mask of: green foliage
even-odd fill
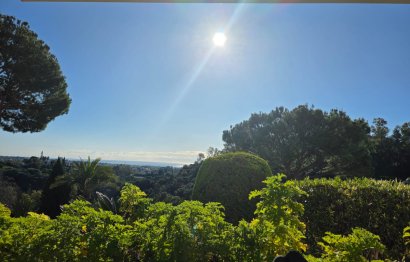
[[[362,119],[352,120],[345,112],[333,109],[329,113],[306,105],[302,105],[290,110],[279,107],[269,113],[252,114],[250,118],[238,124],[223,132],[223,140],[225,144],[225,150],[232,151],[245,151],[255,153],[268,161],[274,173],[286,173],[289,177],[298,179],[308,176],[333,176],[337,175],[356,176],[369,176],[372,171],[368,137],[370,129],[367,123]]]
[[[406,257],[410,258],[410,226],[408,226],[403,229],[403,238],[405,245],[406,249],[405,254]]]
[[[388,137],[389,130],[387,126],[387,121],[381,118],[376,118],[372,127],[372,145],[373,143],[372,154],[373,164],[376,178],[392,179],[396,178],[402,180],[404,180],[409,177],[410,163],[410,122],[405,123],[401,126],[395,127],[391,135]]]
[[[143,261],[223,261],[229,260],[230,254],[230,243],[232,232],[232,225],[224,221],[224,218],[221,205],[217,203],[209,203],[205,205],[197,201],[185,201],[176,207],[162,202],[156,203],[150,206],[147,211],[146,216],[137,220],[134,225],[136,239],[138,239],[141,257]]]
[[[24,216],[30,211],[38,211],[40,207],[41,195],[41,191],[33,191],[29,193],[24,193],[20,194],[16,202],[13,207],[13,215],[16,216]]]
[[[5,179],[9,181],[13,181],[22,191],[26,192],[32,190],[39,190],[43,189],[43,187],[47,179],[47,175],[43,173],[40,169],[38,169],[27,167],[11,167],[7,166],[2,169],[2,175]]]
[[[359,228],[353,228],[351,234],[344,236],[327,232],[323,238],[323,242],[319,242],[319,244],[322,248],[324,252],[322,256],[323,261],[341,262],[360,261],[366,262],[372,260],[373,258],[377,259],[379,255],[385,250],[385,246],[380,241],[380,237],[366,230]]]
[[[227,221],[236,223],[243,218],[249,221],[252,217],[252,214],[255,209],[255,202],[249,201],[248,196],[251,191],[255,189],[260,189],[263,185],[262,181],[268,176],[271,175],[271,171],[266,161],[257,156],[248,153],[240,152],[223,154],[204,160],[198,173],[192,195],[192,199],[204,202],[220,202],[225,208]]]
[[[5,217],[10,217],[11,213],[10,209],[9,209],[4,205],[0,203],[0,217],[4,218]]]
[[[328,231],[338,234],[348,235],[352,228],[360,227],[379,235],[382,241],[387,247],[386,251],[389,256],[394,258],[399,259],[404,252],[404,246],[402,240],[402,230],[410,220],[410,186],[396,181],[379,181],[365,178],[344,180],[338,178],[334,179],[316,179],[312,180],[308,179],[296,182],[297,185],[309,194],[300,197],[299,202],[304,204],[305,211],[302,220],[306,223],[307,227],[306,237],[309,248],[309,252],[316,253],[321,251],[316,244]]]
[[[28,23],[17,20],[13,17],[0,14],[0,26],[1,30],[0,39],[0,126],[3,130],[11,132],[38,132],[44,130],[48,123],[60,115],[67,114],[71,101],[66,91],[67,85],[64,77],[61,71],[56,57],[50,53],[49,48],[42,40],[38,39],[37,34],[30,30]]]
[[[131,242],[129,230],[132,228],[125,225],[123,218],[108,211],[96,210],[87,202],[78,200],[69,205],[65,205],[62,214],[57,217],[54,227],[56,232],[54,236],[55,240],[62,250],[54,255],[58,261],[76,260],[93,261],[120,261],[127,258],[127,252]]]
[[[157,170],[151,169],[150,174],[143,174],[129,178],[126,178],[124,181],[132,183],[138,186],[147,193],[147,195],[155,201],[163,201],[168,203],[177,204],[181,203],[184,200],[190,200],[191,198],[196,176],[201,165],[201,162],[196,162],[189,165],[185,165],[180,169],[169,167],[162,167]]]
[[[19,196],[21,193],[18,187],[15,183],[11,182],[5,180],[0,177],[0,203],[2,203],[6,206],[11,209],[14,209],[18,200]]]
[[[101,191],[101,189],[113,187],[116,188],[117,178],[113,174],[113,170],[108,166],[100,166],[99,163],[101,159],[99,158],[91,160],[89,156],[87,161],[82,161],[74,163],[73,170],[69,173],[62,176],[56,178],[55,182],[51,186],[52,189],[67,185],[71,186],[71,195],[76,196],[80,196],[89,201],[95,200],[96,196],[96,190]]]
[[[49,240],[53,235],[52,224],[53,222],[46,216],[29,212],[27,217],[13,218],[7,216],[2,216],[0,228],[2,229],[0,233],[0,252],[3,256],[4,261],[38,261],[45,260],[51,256],[47,253],[52,251],[52,244]]]
[[[252,191],[249,197],[250,199],[255,198],[259,198],[260,200],[257,205],[257,208],[255,212],[258,218],[268,220],[276,226],[281,224],[285,224],[292,228],[296,228],[300,230],[304,230],[304,224],[298,218],[304,213],[304,208],[302,204],[295,201],[298,197],[307,194],[297,186],[294,181],[290,180],[282,183],[282,179],[286,177],[283,173],[277,175],[268,177],[263,183],[267,185],[260,190]]]
[[[122,189],[120,195],[121,193],[120,200],[120,212],[126,220],[131,222],[135,220],[140,217],[143,217],[148,207],[151,203],[152,199],[147,198],[147,194],[138,187],[132,184],[126,183]]]
[[[250,198],[259,200],[252,222],[241,220],[237,227],[225,221],[222,204],[212,202],[206,204],[196,201],[185,201],[177,206],[162,202],[154,203],[142,190],[131,184],[126,184],[121,191],[119,215],[95,207],[87,201],[77,200],[63,207],[62,213],[54,219],[42,214],[28,212],[26,217],[11,217],[11,211],[0,203],[0,253],[4,261],[232,261],[272,261],[275,256],[285,254],[291,249],[305,252],[307,246],[303,243],[304,237],[305,225],[300,219],[305,209],[300,201],[306,204],[306,212],[312,203],[310,194],[316,197],[315,193],[308,188],[309,183],[321,185],[328,183],[333,184],[327,180],[282,181],[284,175],[270,176],[264,181],[265,187],[250,194]],[[385,249],[379,237],[363,229],[355,228],[350,235],[344,236],[337,232],[326,234],[318,245],[323,253],[320,259],[308,255],[309,261],[361,261],[365,258],[375,259]],[[369,186],[361,187],[365,180],[345,181],[338,179],[334,183],[340,186],[342,192],[347,191],[356,202],[355,190],[361,191]],[[401,183],[390,183],[384,187],[395,186],[404,189]],[[318,208],[319,215],[327,222],[326,213]],[[384,225],[392,231],[395,226],[389,221]],[[409,229],[405,228],[403,238],[408,241]],[[354,184],[348,191],[342,183]],[[309,196],[301,189],[309,189]],[[308,232],[315,224],[308,224]],[[332,196],[319,194],[324,199]],[[328,228],[342,225],[329,224]],[[383,187],[381,182],[377,180],[378,187]],[[398,194],[405,194],[405,190]]]
[[[5,204],[0,203],[0,236],[2,233],[2,231],[8,227],[10,222],[11,210],[4,205]]]
[[[282,180],[285,176],[281,174],[269,177],[263,182],[267,185],[263,189],[254,191],[249,195],[250,199],[258,197],[261,201],[257,203],[257,207],[255,213],[256,217],[249,224],[242,220],[239,224],[236,230],[239,241],[237,245],[236,255],[238,260],[243,257],[245,261],[271,261],[278,255],[285,255],[288,251],[293,250],[305,251],[307,246],[301,242],[304,238],[305,224],[298,219],[303,213],[303,205],[293,200],[305,194],[293,181],[288,181],[282,184]]]
[[[15,218],[10,218],[10,211],[4,206],[0,204],[0,252],[6,261],[20,261],[28,259],[30,261],[134,261],[138,258],[144,261],[186,261],[229,260],[230,254],[230,242],[233,230],[233,226],[225,221],[221,205],[217,203],[209,203],[205,205],[196,201],[187,201],[175,206],[161,202],[152,204],[136,186],[128,185],[122,191],[122,210],[136,211],[135,222],[126,225],[123,218],[108,211],[94,209],[89,202],[78,200],[64,206],[63,211],[56,219],[50,220],[47,216],[31,213],[27,217]],[[142,208],[140,203],[145,203],[145,212],[137,213]]]
[[[54,162],[53,168],[45,185],[42,194],[40,211],[48,215],[53,218],[62,212],[61,211],[60,206],[64,204],[68,203],[70,194],[70,189],[69,185],[63,185],[56,187],[52,187],[58,178],[64,176],[65,170],[63,163],[63,159],[59,158]]]
[[[50,220],[48,216],[29,212],[28,217],[10,218],[6,209],[4,212],[4,206],[0,206],[0,251],[5,261],[131,261],[129,249],[132,242],[130,238],[131,227],[125,225],[122,217],[103,210],[96,210],[91,207],[90,203],[76,200],[69,205],[65,205],[63,213],[54,220]]]

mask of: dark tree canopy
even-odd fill
[[[372,171],[368,137],[370,133],[370,126],[362,119],[351,120],[344,111],[334,110],[327,112],[304,105],[300,105],[292,110],[279,107],[269,113],[252,114],[249,119],[238,124],[223,132],[223,139],[226,151],[245,151],[255,153],[268,161],[274,173],[285,173],[290,178],[301,178],[305,177],[345,175],[354,176],[368,176]]]
[[[372,154],[373,164],[376,178],[389,179],[396,178],[402,180],[404,180],[410,176],[410,122],[406,122],[400,126],[395,127],[391,135],[387,126],[387,121],[381,118],[376,118],[372,127],[372,141],[373,145]]]
[[[69,202],[71,188],[67,185],[62,185],[58,187],[51,187],[55,182],[57,178],[62,176],[65,174],[64,165],[65,160],[58,158],[53,166],[52,171],[49,176],[45,186],[44,187],[42,194],[40,210],[51,217],[55,217],[62,212],[60,206]]]
[[[27,22],[22,22],[13,17],[0,14],[0,128],[6,131],[13,132],[38,132],[44,130],[48,123],[60,115],[67,114],[71,101],[67,92],[67,85],[57,60],[55,56],[50,53],[49,48],[42,40],[38,39],[37,34],[31,31]]]

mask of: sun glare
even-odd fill
[[[213,37],[213,42],[215,46],[222,47],[224,46],[227,39],[224,33],[220,32],[216,33],[215,33]]]

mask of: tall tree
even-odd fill
[[[50,49],[30,28],[27,22],[22,22],[13,17],[0,14],[0,128],[6,131],[13,132],[38,132],[44,130],[49,122],[59,116],[68,112],[71,101],[67,92],[67,85],[56,58],[49,50]]]
[[[285,173],[291,178],[297,178],[321,176],[348,175],[364,176],[371,174],[371,160],[368,148],[368,137],[370,129],[367,123],[362,119],[351,120],[344,111],[334,110],[327,112],[302,104],[291,111],[283,107],[279,107],[267,114],[265,113],[252,114],[250,118],[238,124],[223,132],[223,139],[226,151],[247,151],[257,154],[268,161],[274,173]]]
[[[410,177],[410,122],[405,123],[401,126],[396,126],[390,136],[389,134],[389,130],[387,126],[387,121],[381,118],[376,118],[373,122],[371,137],[373,145],[372,156],[373,164],[376,178],[391,179],[397,179],[404,180],[408,177]]]
[[[396,133],[397,138],[395,138],[395,142],[400,145],[399,156],[398,154],[399,161],[398,161],[396,177],[400,179],[405,180],[406,178],[410,178],[410,122],[406,122],[400,127],[396,127],[396,128],[393,133],[394,138]]]
[[[51,173],[50,174],[42,193],[40,211],[52,217],[55,217],[62,212],[60,206],[69,202],[70,194],[70,187],[64,184],[57,187],[51,187],[55,182],[58,177],[62,177],[65,173],[63,162],[62,158],[58,158],[54,165]]]

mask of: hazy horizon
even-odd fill
[[[125,164],[126,165],[144,166],[159,167],[168,167],[170,166],[176,168],[182,167],[184,164],[173,163],[161,162],[149,162],[134,160],[117,160],[101,159],[100,163],[106,164],[117,165]],[[40,155],[24,156],[18,156],[0,155],[0,158],[22,158],[39,157],[41,156],[41,152]],[[80,158],[65,158],[66,160],[71,161],[79,161],[88,159],[86,158],[82,158],[78,157]],[[44,156],[44,157],[48,157],[52,160],[56,160],[58,157],[52,157],[45,155]],[[64,158],[63,156],[59,156],[59,157],[63,157]]]

